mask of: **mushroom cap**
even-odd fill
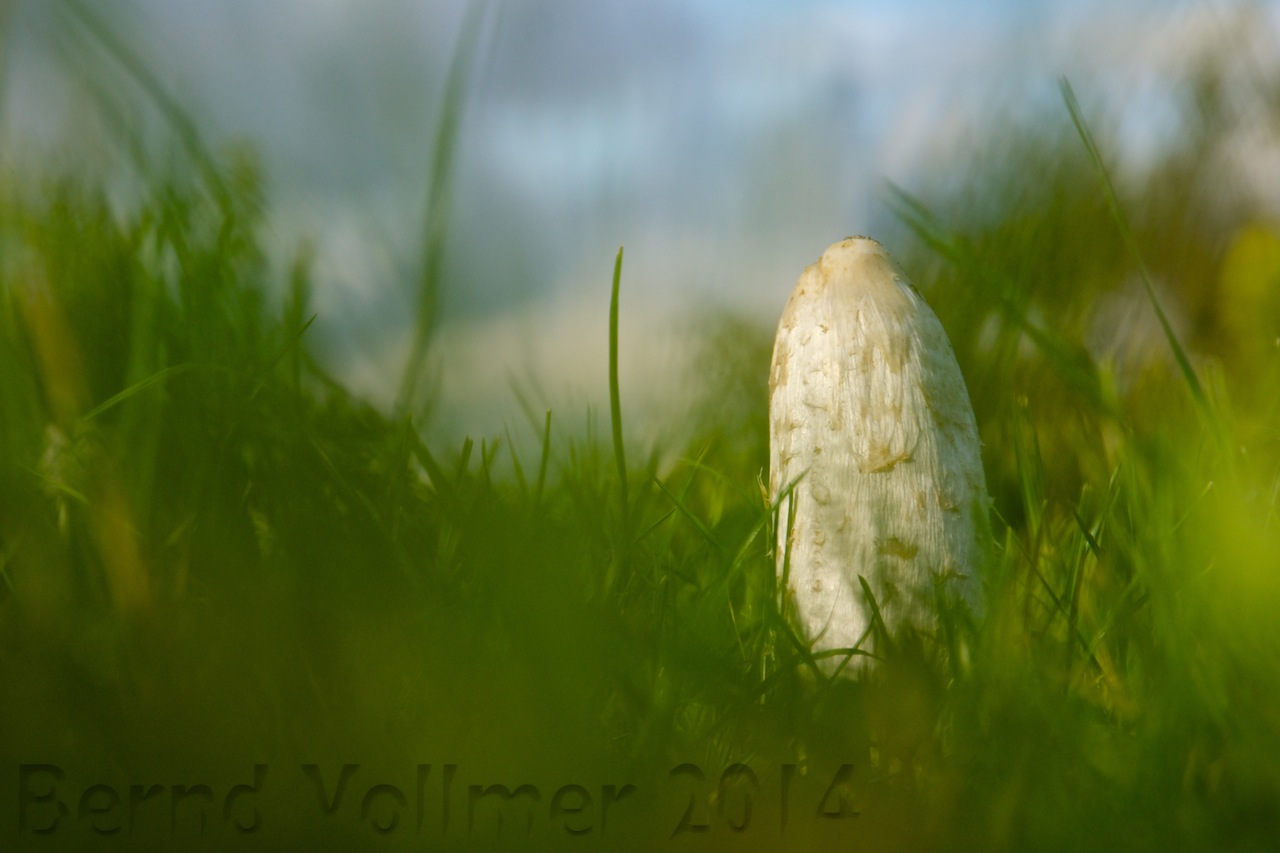
[[[817,651],[854,647],[873,650],[864,637],[874,613],[859,580],[865,578],[888,629],[930,632],[937,626],[938,593],[980,608],[978,528],[985,529],[986,493],[976,424],[962,376],[941,323],[879,242],[866,237],[850,237],[835,243],[802,273],[781,317],[770,373],[770,490],[779,505],[777,552],[779,576],[786,570],[788,590],[803,629]]]

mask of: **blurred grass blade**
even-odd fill
[[[522,496],[527,498],[529,494],[528,487],[528,482],[523,469],[523,465],[520,460],[518,449],[510,434],[510,430],[508,428],[505,432],[507,440],[511,448],[510,454],[512,462],[513,472],[516,478],[518,487]]]
[[[0,0],[0,114],[4,114],[9,98],[9,85],[13,48],[11,40],[11,22],[16,5],[16,0]]]
[[[623,442],[618,364],[619,291],[624,248],[620,247],[617,254],[613,276],[609,320],[609,373],[611,420],[613,448],[619,475],[621,505],[625,517],[628,505],[627,467]]]
[[[1120,232],[1125,245],[1136,265],[1147,296],[1184,379],[1205,423],[1220,442],[1223,438],[1222,431],[1197,375],[1184,349],[1178,339],[1157,297],[1149,270],[1123,209],[1119,202],[1112,180],[1086,121],[1079,103],[1067,78],[1063,77],[1060,81],[1062,95],[1074,125],[1097,173],[1111,214]]]
[[[872,620],[868,628],[868,632],[874,628],[879,631],[883,640],[881,647],[885,650],[885,654],[893,654],[896,644],[883,618],[877,601],[865,576],[858,574],[858,580],[865,599],[871,610]]]
[[[74,19],[125,71],[151,100],[171,127],[213,191],[221,207],[226,209],[230,206],[232,197],[214,157],[206,146],[195,124],[179,102],[169,92],[158,76],[149,69],[146,64],[106,23],[81,0],[60,0],[62,6],[68,10]]]
[[[671,492],[659,478],[654,477],[653,482],[675,507],[691,524],[698,533],[712,546],[715,551],[723,556],[725,552],[725,547],[715,535],[687,505],[680,497]]]
[[[461,134],[462,114],[470,73],[476,60],[487,3],[477,2],[468,5],[446,82],[440,117],[437,123],[435,141],[430,165],[422,250],[412,342],[403,373],[397,400],[397,411],[407,412],[412,409],[437,318],[441,287],[441,272],[449,218],[449,209],[454,178],[457,145]]]
[[[187,364],[180,364],[163,369],[152,375],[120,391],[92,409],[83,416],[83,420],[90,421],[139,393],[166,380],[170,377],[193,369],[195,365]]]
[[[1086,398],[1095,409],[1118,422],[1122,421],[1119,409],[1106,393],[1091,362],[1084,358],[1075,356],[1050,334],[1030,320],[1023,309],[1010,297],[1017,285],[980,258],[970,245],[959,237],[949,233],[922,202],[898,186],[889,184],[897,214],[919,238],[951,264],[962,281],[973,284],[984,283],[982,295],[995,300],[996,306],[1007,319],[1017,325],[1054,368],[1057,374],[1069,388]]]
[[[546,482],[551,449],[550,445],[552,412],[547,408],[545,419],[545,424],[541,449],[539,467],[534,493],[534,506],[541,505],[542,497]]]

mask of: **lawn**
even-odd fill
[[[983,569],[985,614],[964,654],[939,661],[911,642],[894,645],[858,677],[827,678],[790,620],[774,574],[774,508],[767,502],[767,372],[772,331],[728,316],[707,325],[704,382],[674,444],[650,446],[633,439],[615,378],[610,412],[532,410],[505,433],[446,446],[431,434],[431,400],[410,366],[398,407],[377,409],[343,386],[312,345],[307,253],[281,273],[262,247],[271,207],[251,151],[209,152],[178,111],[168,159],[147,159],[126,205],[87,175],[6,176],[0,187],[0,834],[24,849],[472,849],[501,849],[1270,850],[1280,841],[1280,347],[1280,230],[1219,172],[1217,102],[1202,97],[1185,141],[1140,175],[1113,181],[1105,126],[1066,87],[1050,118],[1001,128],[962,186],[945,192],[891,190],[902,225],[894,249],[949,333],[976,410],[991,501],[992,559]],[[425,235],[418,356],[429,350],[448,232],[434,227]],[[623,256],[601,259],[600,291],[613,290],[612,339],[627,322],[627,272]],[[434,185],[446,184],[453,119],[445,112]]]

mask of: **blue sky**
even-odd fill
[[[851,233],[894,234],[882,191],[887,180],[916,191],[959,178],[975,144],[1004,116],[1025,114],[1055,97],[1058,76],[1069,75],[1086,103],[1105,103],[1129,118],[1122,129],[1134,157],[1159,148],[1173,113],[1168,75],[1234,4],[1217,0],[1114,3],[1100,0],[845,2],[833,0],[513,0],[493,6],[462,129],[444,321],[433,361],[455,429],[483,435],[498,429],[509,410],[509,382],[536,378],[551,402],[601,400],[604,384],[604,323],[613,253],[625,243],[624,382],[637,402],[662,395],[688,349],[687,308],[709,303],[771,323],[801,269],[833,241]],[[283,256],[309,235],[318,246],[318,336],[329,342],[335,365],[376,399],[387,399],[403,352],[428,162],[443,80],[464,11],[460,0],[129,0],[111,5],[110,18],[216,143],[249,139],[260,151],[272,182],[273,245]],[[55,168],[84,154],[64,140],[94,136],[76,81],[67,79],[53,0],[21,0],[10,24],[5,130]]]

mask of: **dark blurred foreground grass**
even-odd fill
[[[897,197],[916,239],[900,253],[952,335],[981,423],[999,554],[987,573],[988,614],[969,657],[940,664],[903,647],[861,680],[823,681],[779,614],[764,497],[767,331],[726,323],[707,339],[705,403],[690,410],[687,445],[623,467],[604,431],[576,413],[534,414],[525,434],[444,447],[424,439],[411,407],[380,413],[351,395],[311,357],[306,255],[278,282],[261,251],[262,181],[247,156],[208,159],[194,174],[149,175],[139,203],[123,212],[85,182],[50,179],[35,193],[7,187],[0,204],[0,831],[22,849],[472,849],[1189,849],[1273,850],[1280,840],[1280,522],[1277,518],[1280,232],[1200,168],[1211,160],[1180,151],[1121,193],[1118,218],[1064,110],[1060,127],[1010,136],[1026,149],[979,167],[971,189],[928,203]],[[1140,281],[1144,265],[1175,326],[1191,372],[1181,372]]]

